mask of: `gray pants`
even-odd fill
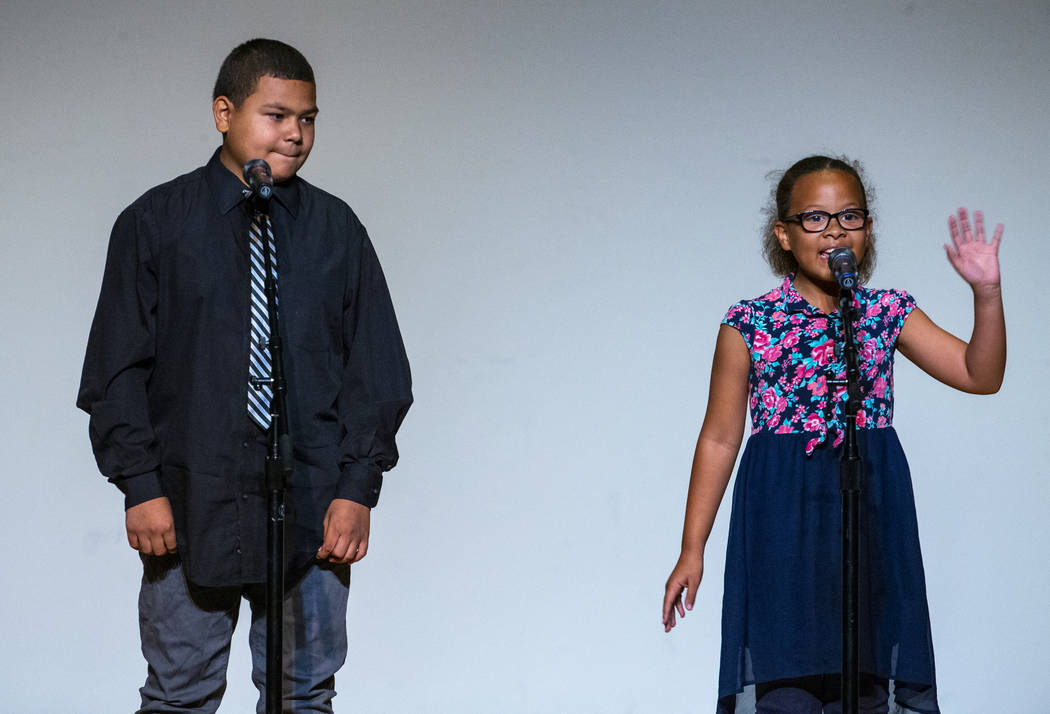
[[[226,688],[226,673],[232,635],[238,619],[241,597],[248,599],[251,609],[249,640],[253,664],[252,680],[261,693],[256,710],[261,714],[265,711],[266,622],[265,587],[202,588],[186,582],[178,555],[161,557],[143,556],[144,570],[139,599],[139,614],[142,651],[148,665],[148,676],[141,690],[142,704],[139,714],[158,712],[215,713]],[[287,592],[284,607],[284,712],[331,714],[334,695],[334,674],[344,663],[347,651],[346,618],[350,572],[349,565],[317,564]]]

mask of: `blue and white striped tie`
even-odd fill
[[[268,429],[271,422],[270,406],[273,392],[270,382],[260,383],[255,380],[272,380],[272,367],[268,345],[270,333],[265,285],[266,267],[262,237],[264,229],[269,247],[273,276],[276,285],[277,272],[275,243],[268,216],[256,213],[251,225],[249,233],[251,271],[249,381],[247,408],[252,420],[263,429]]]

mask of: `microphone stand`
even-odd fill
[[[840,483],[842,503],[842,663],[841,698],[843,714],[857,714],[859,704],[859,504],[862,487],[862,463],[857,440],[856,416],[860,406],[858,357],[853,325],[855,314],[852,289],[840,288],[839,311],[843,324],[844,337],[843,352],[845,357],[847,394],[844,442],[840,463]]]
[[[283,698],[283,626],[285,494],[292,471],[292,445],[289,431],[286,394],[287,390],[283,362],[283,345],[280,335],[276,280],[274,268],[275,256],[271,254],[269,234],[262,240],[265,266],[265,290],[268,310],[269,332],[268,346],[271,360],[271,378],[259,381],[271,383],[272,397],[270,408],[271,421],[268,433],[268,448],[265,465],[265,486],[268,496],[266,616],[266,686],[265,697],[267,714],[281,714]],[[269,230],[268,211],[269,201],[257,198],[252,203],[256,218]]]

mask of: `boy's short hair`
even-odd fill
[[[227,97],[236,107],[254,92],[259,78],[263,76],[272,76],[279,79],[296,80],[315,83],[312,67],[301,53],[291,46],[276,40],[257,38],[243,43],[232,50],[222,63],[213,91],[213,100],[221,96]]]

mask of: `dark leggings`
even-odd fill
[[[838,714],[841,710],[841,677],[837,674],[825,674],[757,683],[756,688],[757,705],[755,714]],[[858,714],[886,714],[888,710],[888,680],[863,673],[860,678]]]

